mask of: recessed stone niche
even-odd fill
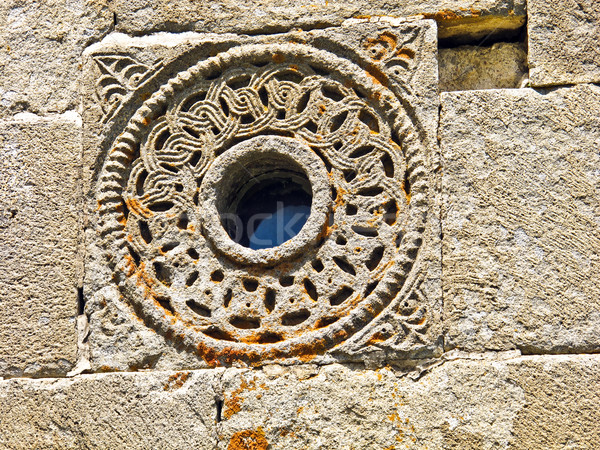
[[[91,364],[97,370],[260,365],[266,363],[353,361],[378,365],[386,361],[430,356],[440,351],[440,274],[438,154],[434,135],[437,123],[436,31],[434,22],[376,23],[355,21],[338,28],[264,36],[183,34],[135,38],[114,35],[86,51],[84,73],[85,175],[88,195],[86,296]],[[255,225],[274,219],[271,235],[260,235]],[[287,219],[279,215],[285,202],[292,206]]]

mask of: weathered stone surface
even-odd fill
[[[593,448],[600,437],[597,385],[600,381],[600,357],[596,355],[542,356],[521,357],[509,352],[505,354],[448,355],[425,370],[404,372],[397,369],[362,370],[338,365],[267,366],[262,370],[235,369],[175,372],[149,372],[84,375],[72,379],[52,380],[8,380],[0,382],[0,447],[13,449],[28,448],[172,448],[267,449],[311,448],[328,449],[372,448],[516,448]]]
[[[185,0],[164,0],[154,1],[151,6],[146,0],[116,0],[109,4],[116,17],[116,30],[132,34],[141,34],[159,31],[183,31],[257,33],[280,32],[295,28],[309,29],[340,25],[345,18],[360,17],[394,16],[398,17],[419,16],[435,19],[440,27],[440,38],[457,38],[478,39],[488,35],[515,30],[525,24],[526,4],[525,0],[474,0],[412,1],[404,0],[391,3],[381,0],[370,1],[366,0],[293,1],[285,0],[192,2]]]
[[[219,375],[217,371],[204,372],[165,372],[87,375],[69,379],[55,379],[33,380],[17,379],[0,382],[0,449],[26,449],[37,448],[70,449],[90,448],[145,449],[154,448],[173,449],[180,448],[214,449],[216,445],[216,432],[215,381]]]
[[[600,88],[591,84],[539,93],[529,89],[442,93],[441,143],[444,163],[443,248],[444,318],[447,346],[472,350],[517,348],[539,352],[587,351],[600,348],[600,154]]]
[[[518,88],[528,78],[528,70],[526,60],[526,52],[523,44],[517,43],[501,43],[494,43],[491,47],[464,46],[453,48],[440,48],[439,53],[439,91],[450,91],[473,90],[503,88]]]
[[[84,81],[85,170],[88,216],[88,258],[85,291],[89,303],[91,359],[94,368],[167,367],[198,367],[233,364],[256,365],[268,360],[368,360],[372,362],[439,352],[441,293],[436,130],[438,117],[436,31],[433,20],[398,23],[353,23],[338,28],[255,37],[228,35],[165,35],[134,39],[115,34],[87,51]],[[275,177],[303,185],[312,195],[309,218],[297,236],[274,248],[252,249],[236,239],[220,218],[236,214],[250,183]]]
[[[600,392],[597,388],[600,378],[600,358],[596,355],[565,355],[556,357],[534,357],[524,358],[518,363],[509,365],[509,376],[524,390],[526,407],[520,411],[514,424],[513,432],[516,437],[510,448],[516,449],[533,448],[563,449],[568,448],[594,448],[600,440],[600,415],[597,407],[600,402]]]
[[[392,449],[409,448],[451,448],[450,444],[459,441],[459,448],[472,448],[477,445],[505,448],[512,439],[511,433],[515,420],[525,404],[525,395],[522,388],[510,380],[506,362],[474,361],[453,361],[432,369],[423,378],[404,376],[388,368],[374,371],[367,371],[335,365],[320,368],[307,366],[284,368],[279,366],[267,367],[262,371],[243,372],[227,371],[223,378],[223,421],[219,428],[219,437],[226,449],[226,442],[237,443],[243,435],[252,433],[256,440],[261,438],[273,448],[310,448],[333,449],[370,448]],[[228,448],[246,448],[232,445]]]
[[[78,99],[78,80],[82,51],[88,45],[102,38],[112,26],[113,16],[104,0],[47,0],[40,2],[13,0],[5,0],[0,3],[0,116],[21,111],[40,113],[61,112],[76,108]]]
[[[543,86],[592,82],[600,83],[600,47],[597,40],[600,35],[600,3],[595,0],[559,0],[555,2],[548,2],[544,0],[528,0],[528,8],[529,66],[532,86]]]
[[[316,368],[304,367],[285,369],[278,367],[267,368],[262,372],[226,373],[223,379],[224,389],[223,422],[218,432],[224,449],[227,442],[238,442],[246,435],[267,443],[273,448],[399,448],[563,448],[570,445],[574,448],[593,447],[600,434],[598,409],[594,407],[600,398],[595,386],[600,379],[600,358],[596,356],[542,357],[520,357],[504,360],[491,360],[481,359],[448,361],[416,380],[399,376],[390,370],[364,371],[335,366]]]
[[[81,286],[83,254],[81,218],[82,202],[80,183],[81,121],[75,113],[43,119],[24,113],[22,120],[0,122],[0,184],[0,303],[3,312],[0,321],[0,376],[23,376],[58,375],[66,373],[76,361],[77,336],[75,319],[77,315],[77,286]]]

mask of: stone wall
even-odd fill
[[[402,449],[595,448],[600,440],[600,80],[600,8],[593,0],[373,1],[287,1],[9,0],[0,5],[0,305],[0,448]],[[239,238],[267,202],[289,194],[309,198],[306,222],[280,243],[257,248]],[[255,211],[250,206],[258,191],[264,200]]]

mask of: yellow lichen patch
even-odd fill
[[[377,332],[373,334],[373,336],[367,341],[366,345],[372,345],[386,341],[389,338],[380,332]],[[379,376],[381,376],[380,373]]]
[[[458,20],[462,18],[452,10],[443,10],[433,13],[425,13],[421,15],[427,19],[432,19],[437,21],[437,22],[453,20]]]
[[[397,46],[397,38],[391,32],[385,32],[374,38],[368,38],[363,44],[363,48],[368,52],[370,57],[375,61],[381,61],[389,57],[389,56]]]
[[[245,430],[235,433],[231,438],[228,446],[228,450],[265,450],[268,448],[268,444],[261,426],[254,430]]]
[[[375,65],[372,64],[367,66],[365,72],[368,77],[376,84],[383,85],[381,86],[387,87],[389,83],[388,77]],[[373,97],[377,100],[381,97],[381,93],[377,92],[373,92]]]
[[[239,388],[231,392],[231,394],[225,396],[224,401],[225,411],[224,409],[223,415],[226,420],[230,418],[241,410],[241,405],[244,399],[239,396],[242,392],[247,391],[251,391],[256,389],[255,382],[251,380],[248,384],[243,378]]]
[[[138,199],[132,198],[130,198],[126,200],[126,204],[129,209],[134,212],[143,217],[148,218],[152,216],[153,212],[148,209],[140,203]]]
[[[401,187],[403,191],[405,194],[407,204],[410,204],[411,198],[411,193],[409,192],[407,192],[407,187],[405,182],[403,180]]]
[[[131,277],[135,272],[137,267],[132,257],[131,256],[126,254],[124,257],[125,262],[127,270],[125,274],[127,277]]]
[[[181,388],[188,378],[190,373],[188,372],[178,372],[168,377],[167,384],[162,388],[166,391],[172,391]]]
[[[401,48],[396,51],[396,56],[405,59],[409,60],[414,58],[415,54],[414,50],[407,48]]]

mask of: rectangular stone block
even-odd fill
[[[269,449],[309,448],[314,449],[393,448],[435,449],[508,448],[594,448],[600,437],[597,385],[600,381],[600,359],[599,355],[520,356],[508,354],[448,355],[430,368],[364,370],[338,365],[265,366],[263,370],[224,370],[97,374],[59,380],[8,380],[0,382],[0,447],[14,449],[43,448],[132,448]]]
[[[77,114],[70,113],[60,116],[41,118],[27,114],[18,120],[0,122],[0,147],[2,154],[0,162],[0,303],[3,313],[0,322],[0,376],[63,376],[76,362],[77,342],[76,318],[78,309],[77,287],[82,283],[83,250],[81,177],[81,120]]]
[[[593,82],[600,83],[600,48],[597,43],[600,35],[600,3],[595,0],[560,0],[553,2],[542,0],[528,0],[528,56],[532,86],[544,86]]]
[[[89,375],[68,379],[53,379],[35,380],[17,379],[0,382],[0,448],[15,450],[37,448],[68,449],[94,448],[135,449],[162,448],[166,449],[189,448],[208,450],[216,448],[216,409],[215,402],[218,394],[215,390],[218,372],[185,372],[162,372]]]
[[[525,47],[522,43],[498,42],[489,47],[471,46],[463,46],[439,49],[439,67],[440,91],[454,91],[511,88],[519,88],[528,78],[528,70],[526,61],[527,55]]]
[[[257,366],[267,361],[364,361],[375,365],[387,360],[428,355],[440,352],[441,273],[439,227],[439,156],[436,137],[438,115],[436,26],[432,20],[394,20],[360,21],[322,30],[271,35],[196,34],[164,35],[135,38],[114,34],[86,51],[82,87],[84,119],[84,168],[88,254],[85,286],[92,367],[96,370],[196,368],[223,365]],[[251,227],[266,201],[257,201],[255,210],[243,212],[253,192],[283,193],[297,188],[311,199],[297,235],[261,248],[251,248]],[[242,231],[248,242],[235,236]]]
[[[447,347],[473,350],[518,348],[528,352],[562,352],[597,351],[600,346],[600,146],[600,88],[591,84],[539,92],[528,89],[442,93],[441,142],[443,158],[443,262],[445,343]]]
[[[8,115],[24,111],[43,114],[55,112],[61,113],[70,109],[76,109],[78,102],[78,79],[80,67],[80,58],[84,48],[103,37],[113,25],[113,16],[104,0],[45,0],[41,2],[33,1],[5,0],[0,3],[0,115]]]
[[[593,448],[600,437],[598,402],[600,398],[596,385],[600,380],[600,360],[599,356],[522,357],[500,360],[480,355],[472,359],[446,361],[441,365],[430,369],[421,377],[402,376],[393,370],[362,371],[334,365],[310,369],[306,367],[283,369],[277,367],[242,373],[226,372],[223,378],[224,386],[223,421],[219,429],[220,448],[247,448],[249,442],[261,443],[257,448],[312,448],[335,449],[369,448],[462,449],[485,448]]]
[[[389,3],[383,0],[325,0],[311,1],[269,0],[253,1],[249,0],[229,1],[193,2],[185,0],[160,0],[150,3],[144,0],[115,0],[108,5],[116,16],[115,31],[138,35],[161,31],[175,32],[180,31],[249,33],[249,34],[281,32],[296,28],[309,29],[338,26],[347,18],[376,18],[380,16],[406,17],[419,16],[438,21],[440,39],[465,39],[471,41],[495,34],[504,34],[516,31],[525,24],[526,4],[525,0],[429,0],[416,2],[404,0]]]

